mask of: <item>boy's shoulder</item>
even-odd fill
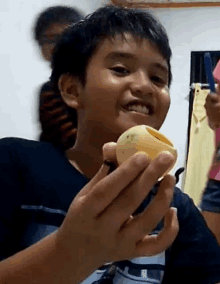
[[[60,148],[58,148],[54,147],[51,143],[38,141],[21,138],[13,137],[6,137],[0,139],[0,150],[1,152],[6,151],[21,151],[20,154],[23,151],[28,152],[32,152],[34,153],[37,149],[37,151],[41,151],[43,150],[48,151],[48,150],[52,151],[57,149],[60,150]]]
[[[55,147],[52,143],[37,141],[20,138],[8,137],[0,139],[0,154],[2,163],[7,162],[11,165],[16,163],[18,165],[33,163],[36,161],[45,160],[63,159],[65,154],[63,150],[59,147]]]
[[[14,145],[18,144],[16,145],[27,143],[38,143],[38,141],[22,138],[16,137],[2,137],[4,138],[0,138],[0,143],[1,147],[5,145],[6,146],[10,146]]]

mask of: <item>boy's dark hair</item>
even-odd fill
[[[34,27],[34,37],[36,41],[40,44],[41,44],[41,37],[44,33],[51,25],[55,23],[68,24],[76,23],[84,18],[83,14],[76,9],[68,6],[53,6],[46,9],[38,15]]]
[[[86,72],[89,60],[93,55],[101,41],[107,38],[113,38],[115,35],[128,33],[139,38],[147,39],[156,46],[161,54],[167,61],[169,69],[169,86],[172,78],[170,65],[171,51],[168,38],[165,30],[161,23],[148,11],[144,10],[123,8],[110,5],[100,8],[92,14],[88,15],[85,19],[66,29],[61,39],[58,43],[55,49],[52,61],[52,73],[51,80],[55,88],[56,87],[60,76],[65,73],[69,73],[79,78],[82,83],[85,84]]]
[[[167,61],[169,69],[169,81],[168,85],[170,86],[172,76],[170,64],[171,52],[167,35],[165,29],[158,20],[147,11],[117,7],[111,5],[102,7],[92,14],[87,16],[84,20],[66,29],[61,39],[56,46],[52,61],[51,87],[53,88],[55,94],[60,95],[58,87],[58,81],[61,75],[65,73],[68,73],[79,78],[83,85],[85,85],[86,75],[86,71],[89,61],[97,49],[102,40],[113,37],[118,34],[124,35],[126,32],[139,38],[147,39],[155,45],[161,54]],[[61,146],[66,145],[66,148],[74,145],[77,131],[77,115],[76,110],[69,108],[61,98],[60,103],[68,112],[68,122],[62,122],[68,126],[70,121],[72,122],[72,134],[67,137],[65,132],[65,140],[62,138],[64,133],[60,136]],[[65,111],[61,110],[60,115]]]

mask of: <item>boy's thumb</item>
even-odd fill
[[[104,144],[102,149],[103,151],[103,161],[107,161],[112,163],[116,165],[117,167],[118,165],[118,164],[116,156],[116,149],[117,143],[113,142],[109,142],[109,143]]]
[[[83,189],[78,193],[78,197],[81,197],[85,195],[91,191],[91,190],[97,183],[108,175],[111,168],[111,164],[118,165],[116,157],[116,145],[118,145],[114,142],[110,142],[103,145],[103,164],[97,173]]]

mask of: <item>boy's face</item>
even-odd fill
[[[119,135],[132,126],[146,124],[158,130],[163,123],[167,114],[170,104],[170,99],[167,87],[168,83],[168,66],[166,61],[158,51],[157,48],[145,39],[139,41],[130,35],[126,35],[126,41],[119,35],[114,39],[107,39],[102,42],[88,64],[86,75],[86,83],[79,93],[80,108],[78,110],[78,122],[83,121],[87,126],[93,129],[104,129],[107,133],[112,134],[112,140],[117,139]]]

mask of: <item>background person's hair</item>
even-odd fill
[[[41,37],[44,33],[51,25],[56,23],[65,24],[70,24],[75,23],[83,19],[84,15],[79,11],[75,8],[68,6],[51,6],[41,12],[37,17],[34,26],[33,31],[34,29],[34,39],[39,43],[37,44],[41,45]]]
[[[73,123],[77,121],[77,117],[73,117],[68,110],[67,106],[60,95],[53,91],[52,86],[51,88],[50,82],[46,82],[41,88],[40,93],[39,118],[40,123],[41,127],[40,141],[48,142],[65,150],[71,148],[75,143],[77,127],[78,126]]]
[[[58,81],[62,74],[67,73],[79,78],[84,86],[86,83],[86,71],[89,61],[102,41],[107,38],[114,38],[114,36],[118,34],[125,35],[125,33],[129,33],[139,39],[147,39],[155,45],[168,64],[169,72],[169,80],[168,85],[170,86],[172,77],[170,63],[171,55],[171,51],[168,38],[165,30],[161,23],[149,12],[145,10],[131,9],[116,7],[111,5],[102,7],[92,14],[87,16],[85,19],[66,29],[61,39],[56,46],[52,61],[52,68],[51,83],[55,93],[59,96]],[[72,122],[72,135],[69,135],[70,144],[74,145],[77,131],[77,113],[75,109],[69,108],[63,101],[63,106],[65,105],[69,117]],[[64,142],[68,144],[68,140]]]

